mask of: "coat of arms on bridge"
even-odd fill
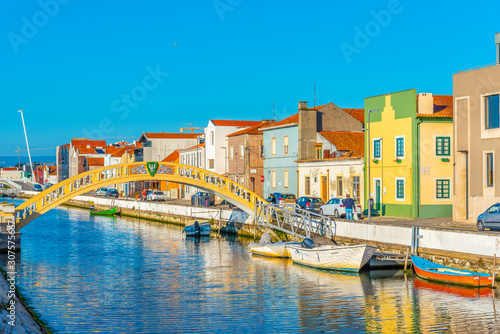
[[[152,178],[155,175],[158,169],[158,162],[147,162],[146,164],[148,172],[151,176]]]

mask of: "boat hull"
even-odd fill
[[[94,216],[109,215],[114,215],[116,213],[117,209],[117,207],[115,207],[109,210],[103,211],[90,211],[90,215]]]
[[[354,246],[346,246],[342,247],[336,246],[325,246],[309,248],[305,248],[298,246],[290,246],[290,252],[293,262],[299,264],[311,267],[329,270],[333,270],[353,272],[359,272],[362,267],[367,263],[376,251],[376,247],[369,245],[358,245]]]
[[[262,244],[258,243],[250,243],[249,246],[251,249],[252,254],[269,257],[284,258],[290,258],[290,254],[289,247],[291,245],[300,245],[300,243],[277,242],[275,243]]]
[[[462,285],[479,287],[484,286],[492,286],[492,275],[470,271],[456,269],[435,263],[424,259],[414,255],[412,255],[413,266],[416,273],[421,278],[433,281]]]
[[[183,231],[186,235],[186,237],[209,237],[211,232],[211,226],[209,222],[207,222],[199,224],[200,229],[197,232],[194,225],[192,225],[185,227]]]

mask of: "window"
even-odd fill
[[[436,137],[436,155],[439,156],[449,156],[450,154],[450,137]]]
[[[261,140],[260,145],[260,154],[263,158],[264,154],[264,142],[265,141]]]
[[[276,171],[274,170],[272,171],[271,172],[271,186],[272,188],[276,188]]]
[[[229,157],[232,161],[233,159],[234,154],[234,150],[233,146],[230,146],[230,153]]]
[[[274,137],[272,138],[271,139],[271,155],[276,155],[276,138]]]
[[[283,151],[284,155],[288,155],[289,149],[289,142],[288,138],[289,138],[288,136],[284,136],[283,139]]]
[[[337,176],[337,196],[342,197],[343,195],[343,181],[342,176]]]
[[[489,187],[493,187],[493,182],[494,182],[493,178],[494,174],[494,170],[493,153],[487,153],[486,156],[486,186]]]
[[[403,178],[396,178],[396,200],[403,201],[405,200],[405,179]]]
[[[214,142],[214,131],[211,131],[210,134],[211,141],[211,145],[215,145]]]
[[[320,144],[316,144],[316,159],[321,159],[323,158],[322,145]]]
[[[353,176],[352,179],[352,197],[355,201],[360,202],[360,177],[358,176]]]
[[[405,137],[403,136],[399,136],[397,137],[396,138],[396,158],[404,158],[405,156],[405,150],[404,145]]]
[[[305,193],[306,195],[310,195],[310,178],[311,177],[307,176],[305,178]]]
[[[450,197],[450,180],[446,179],[447,180],[436,180],[436,198],[439,199],[449,199]]]
[[[151,141],[146,141],[143,143],[143,147],[152,147]]]
[[[283,180],[284,188],[287,189],[289,188],[289,171],[287,170],[283,170]]]
[[[210,169],[214,169],[214,159],[208,159],[209,167]]]
[[[244,145],[240,145],[240,159],[244,159]]]
[[[500,128],[500,117],[499,98],[499,94],[495,95],[487,96],[484,99],[485,110],[485,128],[487,129]]]
[[[373,144],[373,146],[374,158],[379,159],[381,158],[381,139],[374,139]]]

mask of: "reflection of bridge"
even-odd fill
[[[249,214],[254,215],[256,208],[256,204],[266,203],[262,198],[239,184],[218,174],[191,166],[178,164],[158,162],[135,162],[133,163],[114,165],[101,168],[82,173],[66,180],[62,181],[28,200],[16,208],[16,230],[18,231],[39,216],[74,197],[88,192],[98,188],[119,183],[149,180],[157,180],[173,182],[193,186],[216,194],[223,199],[237,206]]]

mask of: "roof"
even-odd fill
[[[215,126],[231,126],[244,127],[253,126],[262,122],[260,121],[254,121],[234,120],[212,120],[214,119],[210,120]]]
[[[176,150],[174,151],[164,159],[161,161],[164,162],[175,163],[179,158],[179,150]]]
[[[262,129],[272,127],[276,127],[289,124],[298,123],[299,114],[298,113],[275,123],[265,125],[261,127]]]
[[[337,131],[321,131],[320,134],[327,140],[337,147],[337,150],[342,151],[347,151],[351,152],[342,157],[351,157],[364,156],[364,132]]]
[[[86,146],[95,147],[104,147],[106,146],[106,142],[103,140],[96,140],[78,139],[74,139],[71,141],[71,145],[74,147],[79,147],[77,148],[84,147],[88,147]]]
[[[57,175],[57,167],[53,166],[48,166],[49,170],[49,175]]]
[[[135,148],[138,148],[135,146],[129,146],[125,147],[121,147],[116,150],[116,151],[112,153],[112,157],[121,157],[126,153],[133,153]]]
[[[321,105],[308,108],[308,109],[317,110],[318,110],[328,105],[330,103],[322,105]]]
[[[430,117],[453,118],[453,95],[433,95],[433,104],[434,102],[433,110],[433,114],[417,114],[417,117]],[[418,95],[417,98],[418,100]]]
[[[91,157],[87,158],[87,164],[90,168],[90,166],[95,167],[103,167],[104,165],[104,158],[96,158]]]
[[[200,143],[202,144],[197,145],[184,149],[178,149],[178,151],[188,150],[191,149],[205,147],[205,143]]]
[[[263,131],[259,129],[265,125],[271,125],[275,124],[275,122],[270,120],[264,120],[260,122],[260,123],[250,127],[238,131],[227,135],[227,137],[231,137],[240,135],[245,134],[261,134],[264,132]]]
[[[97,153],[94,148],[81,147],[77,147],[77,150],[79,154],[97,154]]]
[[[5,168],[0,168],[1,170],[6,171],[19,171],[22,169],[15,167],[3,167]]]
[[[343,112],[344,111],[353,117],[360,122],[364,124],[365,123],[364,116],[364,109],[360,108],[342,108]]]
[[[160,133],[142,133],[145,135],[150,139],[189,139],[193,138],[195,139],[200,135],[202,134],[198,133],[166,133],[162,132]]]

